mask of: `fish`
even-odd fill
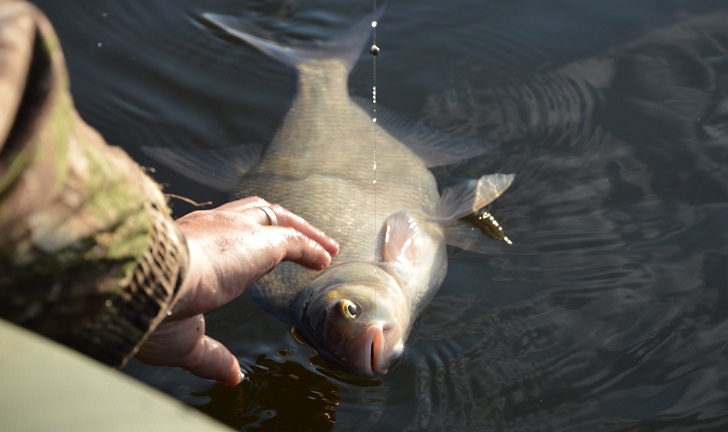
[[[223,191],[236,198],[257,195],[288,208],[337,240],[341,249],[328,268],[319,273],[285,261],[245,291],[264,308],[292,326],[294,333],[314,348],[336,370],[371,378],[384,375],[402,354],[413,325],[442,284],[447,271],[447,245],[478,252],[483,234],[461,219],[491,203],[510,186],[516,175],[497,173],[455,183],[441,191],[430,167],[451,164],[492,151],[498,143],[468,139],[457,141],[418,122],[400,121],[393,113],[377,107],[375,119],[367,104],[349,96],[348,77],[371,37],[372,19],[363,19],[342,34],[309,47],[290,47],[260,36],[253,25],[236,17],[207,13],[202,16],[220,30],[235,37],[293,69],[298,84],[291,105],[273,139],[264,152],[261,146],[246,145],[208,151],[148,147],[143,150],[156,160],[205,185]]]

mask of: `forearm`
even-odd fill
[[[98,134],[80,119],[73,108],[60,46],[49,24],[38,11],[27,3],[0,1],[0,89],[5,105],[0,113],[0,316],[50,337],[109,364],[120,365],[137,349],[147,335],[166,315],[187,270],[188,252],[184,238],[170,217],[165,198],[155,183],[120,149],[108,146]]]

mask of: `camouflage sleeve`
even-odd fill
[[[165,199],[159,188],[121,149],[107,145],[98,133],[84,123],[75,111],[69,91],[68,78],[59,42],[48,21],[34,6],[22,1],[0,0],[0,98],[4,106],[0,113],[0,316],[49,337],[110,365],[119,366],[138,348],[148,334],[166,315],[187,269],[188,251],[183,235],[171,218]]]

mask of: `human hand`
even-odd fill
[[[223,384],[233,386],[240,382],[240,367],[236,357],[222,344],[205,335],[205,320],[202,314],[222,306],[239,296],[244,290],[284,260],[293,261],[317,271],[325,269],[339,250],[339,244],[295,214],[278,205],[272,205],[258,196],[231,202],[212,210],[196,211],[176,220],[186,237],[190,253],[190,268],[168,317],[155,329],[135,356],[146,364],[179,366],[198,376],[216,380]],[[273,212],[274,221],[261,207],[266,207]]]

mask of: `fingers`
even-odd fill
[[[219,207],[219,209],[240,212],[249,210],[254,211],[253,215],[258,223],[262,225],[273,225],[290,227],[303,234],[322,246],[333,258],[339,252],[339,244],[333,239],[329,237],[322,231],[310,224],[306,220],[287,209],[277,204],[271,204],[263,198],[257,197],[249,197],[227,203]],[[273,213],[272,218],[269,212]],[[266,211],[261,209],[266,207]]]
[[[232,386],[236,385],[241,381],[240,367],[236,357],[223,345],[217,341],[205,335],[205,324],[203,315],[198,315],[181,320],[161,323],[142,346],[136,356],[141,361],[149,364],[181,367],[198,376],[215,380],[225,385]]]
[[[319,244],[333,257],[339,252],[339,244],[334,240],[299,216],[279,205],[275,204],[270,206],[270,208],[276,216],[279,226],[287,226],[292,228]],[[268,215],[261,215],[261,218],[266,219],[263,223],[267,222]]]
[[[264,213],[268,219],[269,224],[272,226],[278,226],[278,220],[277,216],[269,206],[263,206],[259,207],[255,207]]]
[[[299,216],[278,205],[272,205],[262,198],[251,197],[228,203],[215,209],[194,212],[177,220],[186,238],[190,255],[190,266],[174,306],[172,319],[185,318],[217,308],[237,297],[249,286],[269,272],[283,260],[295,262],[315,270],[324,270],[339,251],[339,244]],[[261,206],[268,208],[268,213],[261,210]],[[278,225],[270,226],[275,221]]]
[[[274,204],[269,206],[255,206],[257,222],[263,225],[271,225],[272,233],[275,229],[275,234],[270,234],[280,236],[279,241],[271,240],[271,244],[276,245],[283,249],[283,256],[273,265],[277,265],[282,260],[292,261],[316,270],[322,270],[330,264],[332,259],[339,252],[339,244],[334,240],[299,216],[279,205]]]
[[[240,383],[241,379],[241,373],[239,363],[236,357],[223,345],[219,342],[205,335],[198,343],[193,351],[183,360],[179,366],[200,377],[214,380],[226,386],[234,386]]]
[[[332,253],[325,249],[320,243],[301,232],[289,227],[271,227],[269,236],[275,236],[278,238],[270,238],[270,244],[280,252],[271,254],[277,256],[272,264],[274,266],[283,261],[292,261],[318,271],[325,269],[332,262]],[[338,244],[337,247],[331,247],[334,254],[338,251]]]

